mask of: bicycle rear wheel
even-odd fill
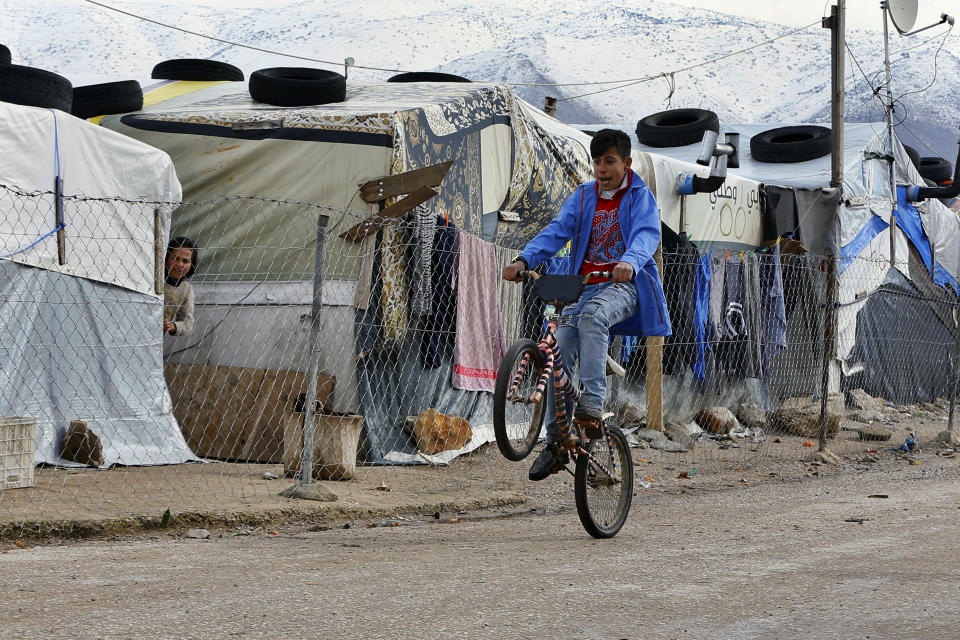
[[[606,470],[602,469],[586,455],[582,453],[577,457],[574,486],[577,511],[582,524],[588,533],[595,538],[610,538],[617,534],[625,522],[632,503],[634,474],[632,456],[625,436],[617,426],[608,426],[608,436],[588,441],[586,449]]]
[[[538,345],[530,340],[520,340],[510,346],[498,370],[493,401],[493,420],[495,436],[499,450],[508,460],[519,461],[528,456],[536,444],[543,423],[546,400],[545,396],[537,403],[524,402],[536,389],[538,381],[544,369],[544,359]],[[512,396],[507,398],[516,378],[519,383]]]

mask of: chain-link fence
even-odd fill
[[[549,311],[529,286],[505,282],[498,275],[519,251],[515,240],[473,236],[420,207],[398,220],[293,201],[235,197],[176,205],[29,193],[0,187],[0,222],[6,231],[0,245],[0,531],[82,520],[276,507],[278,493],[311,467],[314,478],[363,504],[367,495],[404,488],[441,497],[460,490],[524,490],[527,464],[507,463],[492,444],[493,385],[505,349],[518,338],[539,338]],[[779,477],[808,474],[810,453],[826,445],[840,455],[858,459],[884,447],[909,449],[909,435],[931,440],[945,427],[957,342],[955,293],[936,285],[912,254],[894,268],[883,259],[814,257],[787,243],[744,252],[712,249],[666,238],[660,260],[674,334],[664,339],[614,337],[610,350],[627,375],[608,378],[608,408],[633,445],[641,485],[669,476],[706,484],[727,482],[726,472],[752,469]],[[552,259],[541,271],[564,272],[566,257]]]

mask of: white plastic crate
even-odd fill
[[[34,477],[34,437],[37,425],[33,419],[22,417],[0,417],[0,490],[31,487],[35,486]]]

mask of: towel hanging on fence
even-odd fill
[[[494,392],[497,370],[505,352],[505,342],[498,301],[498,283],[497,263],[494,245],[468,233],[460,232],[458,236],[459,253],[456,264],[457,316],[452,384],[457,389]]]

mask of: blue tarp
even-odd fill
[[[929,274],[933,279],[935,283],[944,287],[949,286],[960,296],[960,287],[957,282],[942,266],[934,264],[929,240],[923,228],[919,212],[914,205],[906,202],[906,189],[902,187],[897,187],[898,205],[896,216],[897,224],[909,239],[917,250]]]

